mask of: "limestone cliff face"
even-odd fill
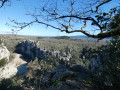
[[[27,57],[30,57],[33,61],[37,56],[38,59],[47,60],[46,56],[52,56],[59,59],[59,60],[67,62],[70,60],[71,56],[72,55],[68,52],[63,52],[63,55],[60,55],[60,51],[53,51],[47,50],[44,48],[42,48],[42,49],[37,46],[39,43],[40,42],[37,43],[31,40],[25,40],[27,41],[20,42],[16,47],[16,48],[15,52],[19,53]]]
[[[92,73],[96,73],[101,74],[102,69],[103,71],[102,60],[101,62],[100,57],[96,52],[94,55],[93,53],[92,59],[91,57],[89,65],[89,69]]]
[[[1,43],[0,46],[0,60],[4,59],[7,60],[8,63],[9,59],[10,53],[6,47],[6,45],[5,47],[3,43]]]
[[[1,80],[7,77],[8,77],[8,74],[6,72],[8,72],[8,70],[15,71],[14,68],[11,68],[10,69],[7,67],[8,65],[7,63],[9,60],[10,53],[6,47],[6,46],[4,46],[4,44],[2,43],[2,40],[0,40],[0,80]],[[5,61],[4,60],[5,60]],[[4,63],[3,63],[4,62]],[[12,65],[11,65],[12,66]]]
[[[14,58],[4,66],[0,68],[0,81],[7,78],[11,78],[12,77],[18,73],[21,73],[22,72],[22,75],[24,73],[26,68],[25,67],[23,71],[23,68],[21,66],[26,64],[28,62],[25,62],[22,58],[21,60],[21,55],[16,53],[14,53]],[[22,71],[21,70],[22,68]]]

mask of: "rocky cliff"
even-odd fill
[[[11,61],[10,59],[9,61],[10,53],[7,48],[2,42],[4,41],[0,40],[0,81],[7,78],[11,78],[12,76],[17,75],[15,74],[19,71],[18,68],[19,66],[26,63],[27,62],[23,61],[20,57],[22,56],[19,54],[15,54],[14,52],[14,57]]]
[[[45,60],[49,59],[45,57],[48,56],[52,56],[59,59],[60,61],[64,63],[69,62],[69,61],[71,57],[71,53],[70,55],[69,51],[62,52],[62,54],[60,54],[60,51],[54,51],[46,50],[45,48],[41,48],[37,46],[41,43],[37,42],[35,42],[31,40],[26,40],[24,41],[19,43],[16,47],[16,48],[15,52],[19,53],[25,56],[26,57],[31,58],[29,59],[35,60],[36,57],[41,60]]]
[[[1,38],[0,43],[0,80],[6,77],[7,76],[5,72],[6,72],[6,68],[8,70],[6,67],[9,60],[10,53],[6,47],[5,45],[4,47],[4,44]],[[12,69],[12,68],[11,67],[11,69]],[[6,76],[5,77],[5,75],[6,75]]]
[[[97,73],[95,74],[101,74],[101,73],[103,70],[103,66],[101,65],[103,65],[99,55],[96,53],[94,55],[93,53],[91,60],[90,58],[89,68],[90,72],[95,73],[93,74]]]
[[[8,62],[9,60],[10,53],[6,47],[6,45],[5,47],[3,42],[2,44],[2,38],[0,41],[0,61],[4,59],[5,60]]]

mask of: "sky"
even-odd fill
[[[10,23],[10,19],[12,20],[16,20],[20,22],[27,21],[25,22],[29,22],[33,20],[31,17],[26,15],[26,12],[33,9],[34,7],[39,6],[42,4],[38,2],[40,1],[38,0],[12,0],[10,1],[12,2],[8,3],[1,8],[0,9],[0,34],[10,34],[12,33],[11,28],[12,27],[8,27],[6,24],[6,23]],[[66,34],[65,32],[60,32],[59,30],[55,30],[55,29],[48,27],[50,28],[46,28],[46,26],[39,24],[34,24],[30,27],[27,27],[22,30],[19,32],[17,33],[20,35],[25,35],[40,36],[68,36],[83,35],[83,34],[77,32],[77,33]],[[107,5],[103,6],[103,9],[106,10],[109,8],[113,7],[117,5],[118,5],[119,0],[113,0],[113,2]],[[91,28],[90,26],[89,28]]]

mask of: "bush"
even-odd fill
[[[22,79],[21,81],[22,78],[17,75],[16,76],[10,79],[3,79],[0,83],[0,90],[26,90],[22,88],[25,88],[21,86],[23,85],[21,85],[22,83]]]
[[[6,65],[7,63],[7,62],[6,58],[4,58],[0,60],[0,68]]]
[[[98,50],[96,50],[96,52],[100,57],[100,59],[102,63],[103,70],[99,72],[101,72],[101,73],[100,75],[98,71],[98,73],[93,75],[93,81],[96,86],[97,87],[101,89],[105,89],[104,90],[109,88],[111,90],[118,90],[120,87],[119,83],[120,85],[120,37],[112,41],[111,42],[109,45],[103,46],[98,48]]]

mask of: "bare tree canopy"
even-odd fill
[[[12,27],[19,29],[18,31],[34,23],[44,24],[45,25],[61,31],[61,32],[65,31],[67,33],[80,32],[90,37],[101,39],[108,37],[119,35],[120,35],[120,13],[118,13],[118,7],[120,6],[117,6],[113,8],[112,7],[109,9],[104,9],[103,7],[113,1],[119,3],[119,0],[118,1],[112,0],[44,0],[46,1],[41,0],[39,1],[41,2],[40,7],[35,7],[33,12],[32,10],[26,14],[29,15],[33,17],[33,21],[26,23],[27,22],[21,23],[20,23],[14,20],[10,20],[16,25]]]

